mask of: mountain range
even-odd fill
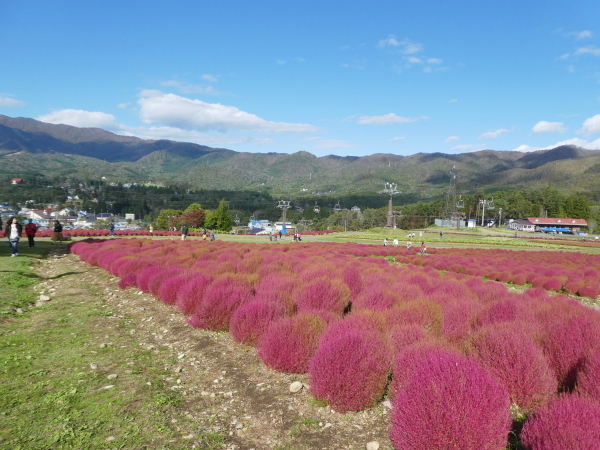
[[[389,154],[374,154],[362,157],[316,156],[304,151],[292,154],[274,153],[247,153],[189,143],[166,140],[146,140],[135,137],[118,135],[100,128],[83,128],[45,123],[29,118],[16,118],[0,115],[0,175],[26,178],[37,173],[60,178],[98,179],[102,177],[119,182],[187,183],[196,188],[236,190],[267,190],[273,194],[291,197],[308,196],[314,193],[333,195],[371,195],[381,190],[386,182],[397,183],[399,192],[412,197],[427,199],[442,195],[448,187],[451,169],[455,167],[457,192],[491,191],[509,189],[539,189],[549,186],[569,192],[583,192],[600,201],[600,151],[588,150],[572,146],[566,146],[526,153],[511,151],[486,150],[462,154],[420,153],[408,156]]]

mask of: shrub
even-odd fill
[[[600,322],[598,312],[582,310],[565,320],[561,317],[555,319],[550,323],[545,324],[546,333],[542,340],[543,349],[550,363],[558,378],[560,387],[564,390],[570,390],[574,387],[578,373],[586,357],[597,345],[600,340]]]
[[[522,325],[510,324],[503,324],[489,326],[482,329],[474,336],[471,342],[473,354],[479,362],[506,386],[512,402],[525,412],[531,412],[546,404],[557,392],[558,387],[556,378],[542,350],[525,331]]]
[[[135,273],[130,273],[121,278],[121,279],[118,284],[119,288],[122,289],[126,289],[137,285],[137,274]]]
[[[157,275],[163,271],[163,266],[153,265],[145,268],[142,271],[138,273],[137,280],[137,286],[141,291],[148,292],[148,287],[151,280]]]
[[[577,378],[577,393],[591,398],[600,403],[600,348],[596,348],[594,351],[589,353],[585,359],[581,370]]]
[[[181,274],[183,269],[176,267],[166,267],[156,274],[149,280],[147,290],[148,288],[148,292],[155,296],[158,296],[160,288],[163,282],[170,279],[175,277]]]
[[[292,317],[284,318],[272,323],[266,332],[260,338],[257,345],[257,352],[262,361],[269,367],[285,373],[307,373],[310,359],[315,353],[320,335],[325,328],[326,324],[322,318],[313,314],[299,314]]]
[[[442,358],[454,356],[462,356],[459,352],[444,341],[436,341],[432,339],[424,339],[399,350],[395,355],[392,370],[392,380],[389,389],[389,394],[392,399],[398,391],[405,389],[409,382],[413,372],[419,365],[422,359],[428,359],[434,357]]]
[[[412,324],[410,325],[399,325],[392,328],[388,333],[388,338],[393,348],[394,354],[398,354],[407,347],[418,342],[430,339],[433,339],[424,329],[421,325]]]
[[[175,304],[182,313],[188,315],[198,308],[202,301],[206,288],[211,284],[211,279],[208,275],[198,274],[183,284],[177,292],[177,296],[175,302]]]
[[[354,312],[345,316],[341,320],[330,322],[332,321],[325,321],[329,324],[320,337],[320,341],[325,340],[332,339],[339,335],[358,329],[375,333],[383,334],[385,330],[385,321],[383,316],[378,312],[367,310],[356,312]]]
[[[179,275],[165,280],[160,284],[158,291],[157,296],[163,303],[168,304],[175,304],[179,290],[183,287],[188,280],[187,276]]]
[[[353,330],[334,335],[329,335],[321,339],[315,354],[310,361],[308,371],[311,391],[317,399],[326,400],[332,408],[339,412],[356,411],[364,409],[375,404],[384,394],[391,366],[391,351],[388,343],[383,334],[371,331],[366,328],[357,327]]]
[[[303,286],[299,286],[293,293],[294,298],[298,312],[313,309],[322,309],[342,315],[349,302],[349,288],[340,280],[331,280],[323,278],[318,278],[309,282]]]
[[[589,399],[573,395],[564,395],[542,408],[525,422],[521,435],[522,442],[528,450],[554,450],[558,449],[581,450],[600,449],[600,404]]]
[[[205,291],[202,301],[196,308],[193,314],[197,316],[198,322],[202,328],[218,331],[228,331],[231,318],[238,307],[252,299],[253,297],[250,287],[244,280],[236,277],[225,277],[216,280]]]
[[[370,288],[365,290],[352,299],[352,310],[383,310],[388,309],[400,302],[400,294],[390,288],[380,287]]]
[[[392,329],[397,326],[413,324],[421,325],[428,332],[433,335],[439,335],[441,330],[444,319],[441,307],[436,303],[430,300],[418,300],[404,303],[384,312],[388,329]]]
[[[257,341],[266,331],[272,322],[286,315],[285,305],[259,300],[254,300],[239,307],[234,313],[230,322],[229,330],[235,340],[238,342],[249,345],[256,345]]]
[[[597,283],[589,282],[585,282],[578,292],[580,296],[595,298],[599,295],[600,290]]]
[[[406,389],[399,391],[393,401],[390,432],[390,437],[396,449],[419,449],[436,450],[459,449],[496,450],[505,449],[511,424],[509,409],[509,397],[504,387],[488,372],[476,363],[461,355],[438,355],[434,353],[428,358],[421,358],[412,374]]]

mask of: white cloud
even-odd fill
[[[349,148],[353,146],[349,142],[342,140],[331,139],[327,139],[319,137],[311,137],[304,140],[313,143],[312,148],[316,150],[326,150],[336,148]]]
[[[507,129],[500,129],[488,132],[487,132],[480,135],[478,139],[494,139],[498,137],[502,134],[509,132],[509,130]]]
[[[131,103],[129,102],[124,102],[126,103],[121,103],[117,105],[117,108],[121,109],[125,109],[131,106]]]
[[[350,68],[360,70],[364,70],[366,67],[366,60],[364,59],[356,59],[349,63],[340,64],[342,68]]]
[[[450,149],[451,150],[462,152],[465,152],[470,151],[474,149],[474,146],[465,144],[466,145],[459,145],[455,146]]]
[[[192,93],[210,95],[221,95],[222,93],[211,86],[208,86],[200,84],[188,84],[175,80],[169,80],[161,83],[161,85],[170,87],[174,87],[181,92],[188,94]]]
[[[93,112],[81,110],[69,109],[65,109],[63,110],[54,111],[46,115],[37,117],[37,120],[48,123],[69,125],[79,127],[86,127],[101,128],[109,130],[114,130],[119,127],[115,120],[115,116],[101,112]]]
[[[579,131],[579,133],[587,135],[596,134],[594,133],[600,132],[600,114],[598,114],[585,120],[582,127]]]
[[[451,99],[447,102],[451,103],[455,103],[458,102],[458,99],[454,98],[452,99]]]
[[[279,65],[284,65],[288,62],[285,60],[281,59],[277,59],[276,62]]]
[[[392,141],[401,141],[406,139],[406,137],[402,136],[397,136],[399,137],[395,137],[390,140]]]
[[[219,78],[219,76],[217,75],[208,74],[204,74],[200,77],[203,79],[210,82],[218,82]]]
[[[588,30],[584,30],[582,31],[575,31],[566,33],[566,36],[573,37],[574,37],[578,40],[589,38],[593,38],[593,32]]]
[[[415,43],[408,39],[401,40],[397,40],[395,35],[391,35],[387,38],[379,41],[377,47],[382,48],[391,47],[399,50],[402,54],[409,55],[414,54],[423,51],[423,45],[419,43]]]
[[[577,55],[584,55],[589,54],[595,56],[599,56],[600,58],[600,48],[597,47],[592,45],[588,45],[590,46],[582,47],[577,49],[574,54]]]
[[[0,107],[17,107],[24,106],[26,102],[19,100],[15,99],[12,95],[0,93]]]
[[[121,125],[118,134],[138,137],[143,139],[160,140],[164,139],[182,142],[190,142],[208,146],[219,147],[255,143],[266,144],[273,143],[273,139],[257,138],[242,136],[234,136],[220,133],[216,134],[204,133],[172,127],[129,127]]]
[[[446,138],[444,142],[447,143],[448,143],[461,139],[457,136],[451,136],[447,138]]]
[[[573,139],[564,140],[548,146],[546,147],[537,147],[526,145],[521,145],[515,148],[514,151],[525,152],[529,152],[541,150],[546,150],[553,149],[560,146],[567,145],[572,145],[590,150],[600,150],[600,139],[591,142],[578,138],[571,138]]]
[[[442,63],[443,61],[442,59],[436,58],[429,58],[427,61],[428,64],[437,65]]]
[[[420,120],[424,120],[428,117],[421,117],[417,118],[405,117],[399,116],[393,113],[377,116],[361,116],[357,119],[357,123],[365,125],[376,124],[382,125],[396,123],[409,123],[414,122]]]
[[[538,134],[554,132],[560,132],[562,133],[566,131],[566,128],[562,122],[555,122],[541,121],[533,126],[532,131],[533,134]]]
[[[410,57],[408,57],[407,62],[411,64],[421,64],[424,62],[420,58],[412,56]]]
[[[209,103],[179,96],[171,93],[167,94],[153,90],[141,91],[138,103],[140,107],[140,119],[147,124],[162,124],[168,126],[190,130],[203,131],[213,130],[224,132],[239,130],[251,130],[266,133],[304,133],[315,132],[318,128],[309,124],[298,124],[268,121],[250,113],[245,112],[235,107],[216,103]]]

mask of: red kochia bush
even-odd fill
[[[542,408],[525,422],[521,435],[521,439],[527,450],[583,450],[600,449],[600,404],[590,399],[573,395],[564,395]]]
[[[577,392],[581,395],[589,397],[600,403],[600,347],[588,354],[584,361],[583,366],[577,378]]]
[[[526,332],[521,324],[503,324],[489,326],[482,329],[473,338],[471,343],[473,354],[480,362],[485,367],[506,386],[512,402],[525,412],[531,412],[546,404],[557,393],[558,385],[555,375],[541,349]]]
[[[137,274],[133,273],[129,273],[122,278],[121,279],[118,284],[119,288],[122,289],[126,289],[137,285]]]
[[[462,355],[448,355],[441,356],[434,353],[428,358],[422,358],[412,373],[408,384],[405,389],[399,391],[393,401],[390,436],[395,448],[401,450],[426,449],[431,450],[464,449],[491,450],[505,449],[511,424],[508,393],[498,380],[478,364]]]
[[[293,293],[298,312],[314,309],[322,309],[342,315],[348,305],[350,293],[349,289],[345,283],[339,279],[333,280],[322,278],[317,278],[296,289]]]
[[[246,280],[236,277],[231,276],[218,279],[211,284],[206,290],[202,301],[194,313],[201,328],[219,331],[227,331],[229,328],[229,322],[236,309],[253,298],[252,292],[250,287]]]
[[[266,365],[276,370],[286,373],[307,373],[310,358],[314,355],[320,336],[326,325],[325,321],[319,316],[312,314],[299,314],[292,317],[281,319],[273,323],[258,341],[257,349],[258,355]]]
[[[356,411],[364,409],[373,405],[384,395],[388,377],[390,372],[392,353],[388,342],[383,334],[371,331],[367,328],[357,328],[335,335],[329,335],[321,340],[315,354],[309,364],[309,375],[311,390],[317,399],[326,400],[332,408],[339,412]]]
[[[183,284],[177,292],[177,296],[175,303],[178,309],[184,314],[189,315],[200,306],[206,289],[211,284],[211,279],[208,275],[198,274]]]
[[[557,376],[561,388],[569,390],[574,387],[578,373],[586,357],[600,342],[600,315],[594,311],[587,311],[580,306],[581,310],[568,319],[560,317],[554,318],[551,323],[545,325],[546,334],[543,338],[542,345],[551,365]]]
[[[230,323],[229,330],[235,341],[249,345],[256,345],[257,341],[266,331],[272,322],[286,315],[285,305],[261,300],[254,300],[239,307],[232,316]]]

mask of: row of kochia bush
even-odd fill
[[[79,229],[72,230],[63,230],[63,236],[80,237],[106,237],[110,235],[110,230]],[[119,236],[150,236],[150,232],[147,230],[115,230],[114,235]],[[181,236],[181,231],[172,231],[154,230],[152,236]],[[325,230],[321,231],[302,232],[301,235],[324,235],[339,232],[338,230]],[[49,229],[47,230],[36,232],[36,237],[51,237],[53,234],[53,229]],[[187,236],[202,236],[202,232],[189,232]],[[4,236],[4,231],[0,230],[0,238]]]
[[[550,295],[542,289],[530,289],[522,293],[510,292],[503,284],[459,273],[442,273],[430,267],[400,266],[372,256],[394,256],[406,250],[367,245],[330,243],[277,245],[192,241],[156,241],[142,239],[104,241],[91,240],[74,243],[70,248],[84,261],[101,267],[120,278],[120,288],[135,287],[179,308],[192,326],[213,330],[228,330],[238,343],[255,346],[258,355],[267,366],[286,373],[308,373],[311,394],[340,412],[368,409],[387,395],[393,404],[389,436],[397,449],[505,449],[513,419],[525,420],[521,440],[528,449],[600,449],[600,314],[561,294]],[[554,254],[556,258],[573,258],[573,254]],[[544,253],[535,252],[543,262]]]
[[[414,253],[405,253],[395,258],[397,262],[435,268],[439,270],[455,272],[520,285],[530,284],[534,287],[539,287],[552,291],[561,291],[571,294],[594,298],[600,295],[600,255],[594,255],[571,252],[521,251],[494,249],[432,249],[426,259]]]

